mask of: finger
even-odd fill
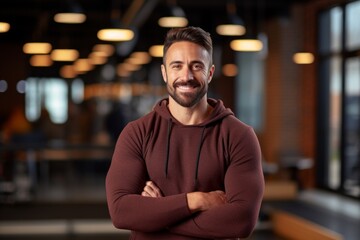
[[[152,181],[148,181],[146,184],[145,188],[149,191],[149,194],[150,192],[152,196],[157,197],[162,197],[162,195],[161,191]]]
[[[143,190],[143,193],[144,191],[147,195],[148,196],[152,197],[156,197],[156,194],[152,188],[147,185],[146,185]]]
[[[150,196],[147,192],[143,191],[141,194],[141,195],[146,197],[150,197]]]

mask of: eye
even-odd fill
[[[203,68],[203,65],[201,64],[194,64],[192,68],[197,71],[200,70],[204,69]]]
[[[172,64],[171,67],[173,69],[180,69],[181,68],[181,64]]]

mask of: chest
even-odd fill
[[[228,162],[228,156],[225,139],[221,135],[220,131],[216,127],[202,128],[175,126],[169,131],[160,131],[156,134],[153,134],[153,139],[149,139],[150,143],[145,155],[145,160],[147,169],[150,179],[154,181],[170,194],[198,190],[209,191],[215,189],[223,188],[223,181]]]

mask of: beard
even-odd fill
[[[201,85],[198,81],[194,80],[187,80],[189,81],[181,82],[174,82],[172,86],[167,82],[166,83],[168,93],[175,101],[177,103],[183,107],[192,107],[196,105],[205,95],[207,92],[207,85]],[[185,86],[192,87],[197,89],[196,91],[184,93],[182,92],[178,92],[176,88],[180,86]]]

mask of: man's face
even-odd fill
[[[184,107],[194,107],[206,94],[208,89],[208,85],[212,78],[214,70],[214,66],[210,66],[211,57],[207,51],[199,45],[186,41],[180,41],[182,42],[177,42],[171,45],[166,54],[166,64],[161,66],[163,78],[167,86],[167,90],[171,98],[172,98],[180,105]]]

